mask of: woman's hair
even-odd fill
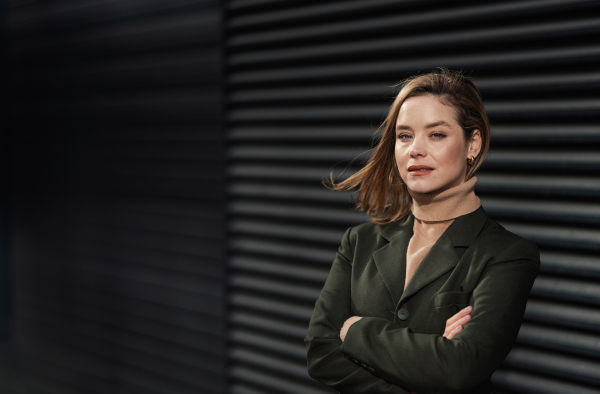
[[[480,131],[482,144],[480,153],[468,167],[465,180],[470,179],[481,164],[489,148],[490,130],[489,123],[479,91],[471,80],[462,73],[441,68],[429,73],[411,77],[400,83],[402,87],[392,105],[386,118],[378,130],[384,130],[378,145],[366,165],[359,171],[342,182],[336,183],[330,178],[329,187],[336,190],[345,191],[358,187],[357,208],[371,215],[371,222],[386,224],[405,217],[411,209],[412,199],[399,173],[395,159],[396,123],[400,108],[407,98],[431,94],[438,98],[442,103],[455,109],[457,122],[463,130],[466,143],[472,136],[475,129]]]

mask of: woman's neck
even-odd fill
[[[411,209],[415,217],[422,221],[446,221],[475,211],[481,205],[480,200],[474,193],[474,187],[478,179],[474,175],[471,179],[451,188],[441,192],[423,193],[415,192],[409,189],[409,193],[413,201]]]

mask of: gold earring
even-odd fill
[[[468,160],[467,161],[468,165],[472,166],[474,162],[474,157],[470,157],[466,159]]]

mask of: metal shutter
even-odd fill
[[[480,171],[477,191],[487,212],[510,230],[536,242],[541,249],[542,269],[533,289],[517,345],[492,380],[501,393],[600,393],[600,230],[600,127],[599,64],[600,1],[548,1],[322,1],[316,2],[239,0],[226,3],[228,113],[229,249],[231,391],[235,393],[320,393],[328,390],[313,383],[306,373],[303,339],[311,312],[345,229],[367,219],[349,208],[348,196],[327,190],[320,184],[333,166],[336,177],[348,164],[350,173],[358,168],[370,144],[370,138],[387,111],[395,92],[392,85],[409,75],[441,66],[471,71],[483,95],[492,123],[492,150]]]
[[[7,1],[9,59],[11,63],[11,167],[12,183],[11,262],[13,274],[13,310],[12,347],[20,369],[11,387],[18,393],[224,393],[224,300],[221,89],[221,9],[218,1],[184,0],[125,1],[107,0],[79,0],[39,1]],[[11,390],[2,379],[0,391],[7,394]]]

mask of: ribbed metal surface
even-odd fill
[[[7,2],[9,58],[12,71],[10,82],[12,206],[11,236],[13,283],[13,342],[21,377],[15,393],[157,393],[224,393],[225,346],[222,178],[222,115],[221,4],[216,1],[188,0],[119,1],[59,1]],[[0,392],[10,392],[2,379]]]
[[[363,222],[367,217],[351,210],[351,196],[326,190],[321,184],[331,170],[338,180],[354,172],[368,155],[371,139],[397,91],[393,85],[408,75],[441,66],[471,71],[483,95],[492,123],[492,150],[478,174],[477,190],[486,211],[510,230],[535,241],[541,249],[542,270],[534,286],[516,347],[493,378],[499,393],[600,393],[600,312],[600,257],[600,203],[600,127],[599,62],[600,2],[559,0],[486,2],[392,1],[342,1],[316,2],[239,0],[226,3],[228,114],[228,165],[230,278],[230,350],[232,393],[328,392],[307,376],[302,342],[313,305],[324,282],[345,228]]]

